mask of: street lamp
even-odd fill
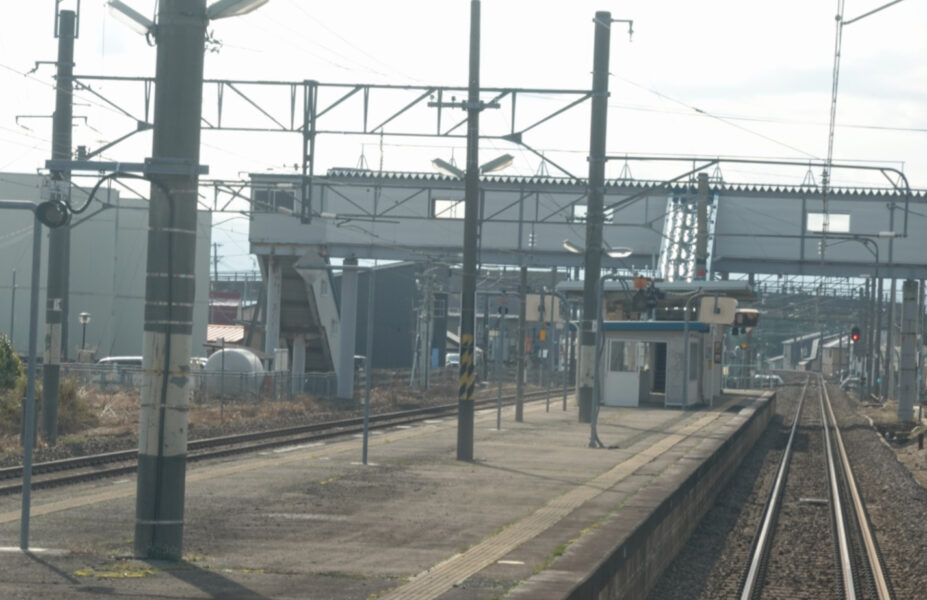
[[[91,314],[88,312],[81,312],[79,315],[79,321],[82,326],[82,337],[81,350],[85,350],[86,346],[85,342],[86,338],[86,329],[91,320]]]

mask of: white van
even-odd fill
[[[111,357],[105,357],[97,361],[97,364],[106,366],[111,365],[119,367],[142,367],[142,356],[113,356]]]

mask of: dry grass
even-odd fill
[[[355,386],[355,400],[351,402],[320,398],[305,394],[282,400],[221,398],[211,397],[207,403],[191,402],[189,414],[190,439],[243,431],[285,426],[291,424],[342,418],[359,415],[363,405],[364,389],[362,384]],[[77,391],[85,424],[59,436],[59,448],[68,445],[77,446],[91,441],[95,452],[109,443],[131,444],[138,432],[140,399],[139,390],[130,388],[116,388],[101,390],[94,386],[82,386]],[[371,413],[391,412],[426,405],[452,403],[457,400],[457,383],[455,378],[436,379],[427,391],[409,387],[407,382],[398,381],[371,389]],[[18,425],[0,435],[0,454],[22,452]],[[477,397],[495,397],[497,388],[494,384],[477,390]],[[515,384],[505,384],[503,394],[514,393]],[[43,440],[39,439],[37,448],[48,449]]]
[[[918,483],[927,490],[927,449],[919,449],[916,436],[904,443],[889,444],[899,461],[907,468]],[[898,405],[896,400],[889,400],[881,406],[862,406],[859,411],[871,419],[875,428],[880,431],[899,431],[899,424],[897,420]],[[919,431],[923,431],[924,424],[923,417],[927,415],[927,409],[922,412],[915,406],[915,418],[921,417],[921,427]],[[905,433],[910,427],[905,425],[904,429]]]

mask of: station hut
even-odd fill
[[[738,300],[750,300],[755,297],[749,285],[741,282],[713,281],[686,283],[636,282],[636,289],[628,282],[604,281],[601,347],[598,368],[601,405],[634,407],[645,404],[681,407],[712,403],[720,397],[722,390],[724,339],[726,328],[733,324]],[[582,295],[583,281],[558,284],[558,289],[569,295]],[[689,317],[684,316],[688,303]]]

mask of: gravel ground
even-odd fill
[[[716,504],[706,515],[685,547],[666,571],[648,597],[653,600],[733,598],[742,578],[749,550],[784,447],[801,389],[793,375],[778,394],[777,416],[720,495]],[[925,598],[927,593],[927,530],[922,522],[927,509],[927,492],[896,457],[896,453],[871,426],[861,413],[860,403],[833,386],[828,388],[851,460],[882,550],[885,564],[897,598]],[[817,566],[806,576],[788,581],[765,597],[790,598],[839,598],[840,590],[829,575]],[[822,548],[829,550],[832,564],[833,550],[828,523],[824,529],[804,522],[802,534],[810,544],[818,537]],[[793,513],[809,515],[820,512],[827,518],[826,506],[795,502],[795,495],[787,490],[786,499]],[[805,449],[813,438],[822,443],[819,434],[805,438]],[[806,492],[797,492],[802,496],[816,496],[815,487]]]

